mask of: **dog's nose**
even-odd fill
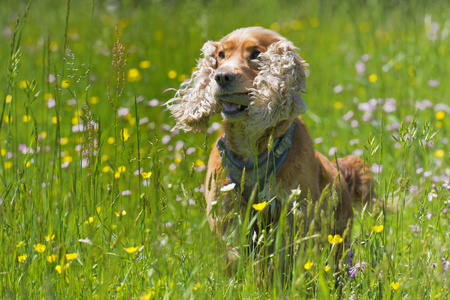
[[[232,73],[223,71],[219,72],[218,71],[214,78],[216,81],[220,86],[225,87],[235,80],[236,79],[236,75]]]

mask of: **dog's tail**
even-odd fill
[[[365,206],[371,207],[375,204],[377,200],[374,188],[374,181],[368,164],[367,164],[360,158],[354,155],[350,155],[343,158],[339,158],[332,163],[336,163],[342,177],[346,184],[351,196],[352,206],[361,208]]]

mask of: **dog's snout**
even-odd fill
[[[232,73],[228,72],[221,71],[216,74],[214,78],[215,78],[216,81],[220,86],[225,87],[234,81],[235,81],[236,77],[236,75]]]

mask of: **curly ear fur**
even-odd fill
[[[191,77],[181,84],[174,97],[165,104],[175,118],[177,122],[173,129],[181,129],[187,132],[198,132],[205,131],[208,127],[209,121],[209,117],[214,114],[219,113],[221,108],[211,92],[211,87],[210,83],[213,78],[216,65],[216,60],[214,54],[216,50],[216,42],[207,41],[202,48],[203,58],[197,61],[197,70],[193,72]]]
[[[281,121],[295,118],[306,110],[306,105],[301,96],[305,91],[305,68],[307,65],[303,59],[295,52],[295,47],[289,40],[282,40],[271,45],[265,53],[260,54],[260,66],[261,70],[258,75],[254,80],[254,88],[250,90],[253,100],[248,109],[249,117],[245,122],[245,129],[247,133],[259,134],[266,129],[274,126]]]

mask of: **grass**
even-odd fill
[[[0,258],[0,299],[82,299],[182,298],[233,299],[266,298],[369,299],[444,299],[449,297],[449,271],[450,147],[449,96],[450,6],[444,1],[367,1],[290,3],[286,1],[86,1],[40,1],[5,1],[0,12],[1,117],[0,126],[0,241],[3,249]],[[283,289],[259,283],[250,258],[236,274],[227,275],[223,247],[207,224],[202,188],[208,154],[217,133],[196,135],[169,131],[174,122],[162,104],[174,95],[167,88],[175,88],[190,74],[204,42],[219,39],[233,29],[256,24],[276,30],[295,43],[310,66],[306,98],[309,110],[303,115],[318,150],[330,157],[355,153],[370,163],[375,174],[378,194],[386,209],[358,212],[352,233],[354,240],[341,264],[341,273],[334,273],[336,262],[329,258],[335,247],[327,242],[328,226],[319,230],[320,243],[305,242],[295,263],[292,282]],[[334,288],[339,274],[340,288]]]

